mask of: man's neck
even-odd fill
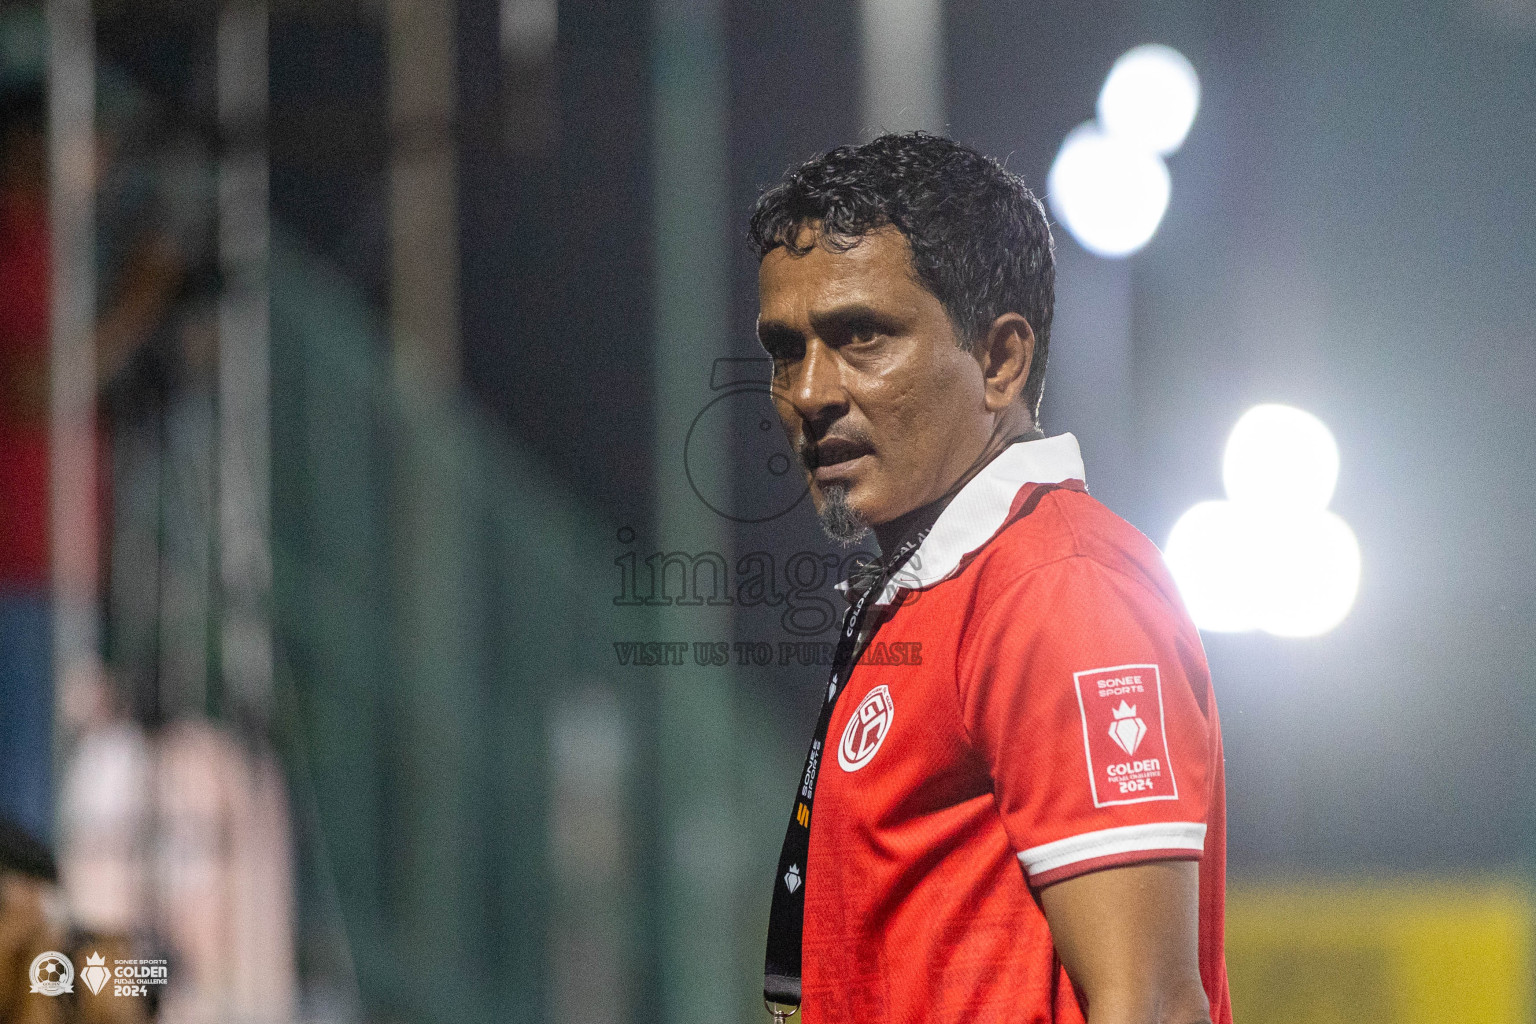
[[[995,458],[1015,442],[1040,439],[1045,435],[1032,421],[1010,430],[996,430],[973,463],[938,499],[873,528],[882,556],[889,558],[907,538],[914,537],[931,526],[960,490]]]

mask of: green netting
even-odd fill
[[[549,919],[547,716],[549,698],[574,682],[602,676],[600,637],[614,630],[612,596],[592,588],[591,568],[612,557],[591,545],[611,535],[537,469],[449,398],[403,384],[385,357],[384,329],[341,279],[280,234],[272,257],[274,614],[281,673],[291,696],[286,743],[308,820],[308,888],[333,890],[367,1014],[410,1020],[529,1020],[542,1018]],[[305,905],[324,905],[326,893],[309,892]]]
[[[306,978],[353,977],[367,1019],[404,1021],[755,1020],[761,1013],[761,962],[769,883],[801,740],[783,735],[780,714],[739,692],[729,671],[618,665],[615,641],[697,639],[701,618],[648,606],[618,605],[617,525],[600,521],[463,401],[431,391],[390,364],[385,328],[346,281],[279,231],[272,246],[272,436],[274,612],[280,693],[277,736],[292,775],[301,841],[301,954]]]

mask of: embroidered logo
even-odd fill
[[[1095,807],[1178,799],[1177,785],[1167,746],[1159,668],[1154,664],[1116,666],[1073,673],[1073,677],[1082,720],[1084,745],[1091,792]]]
[[[894,718],[894,706],[888,687],[880,685],[871,690],[860,703],[847,724],[838,747],[838,761],[844,771],[853,772],[865,766],[875,756],[890,728]]]

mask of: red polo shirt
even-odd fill
[[[802,1010],[806,1024],[906,1022],[1083,1022],[1086,1013],[1057,956],[1035,890],[1098,869],[1166,858],[1200,861],[1200,969],[1215,1024],[1231,1020],[1223,951],[1225,844],[1223,760],[1217,710],[1201,643],[1154,544],[1087,494],[1076,440],[1062,435],[1011,446],[968,483],[946,508],[902,575],[879,596],[877,641],[852,672],[831,721],[827,740],[838,756],[825,758],[816,793],[806,881]]]

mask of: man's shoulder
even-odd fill
[[[986,546],[977,552],[971,568],[978,590],[1005,589],[1024,577],[1050,566],[1080,560],[1127,577],[1164,595],[1173,587],[1156,546],[1135,527],[1081,488],[1044,485],[1022,491],[1010,518]]]

